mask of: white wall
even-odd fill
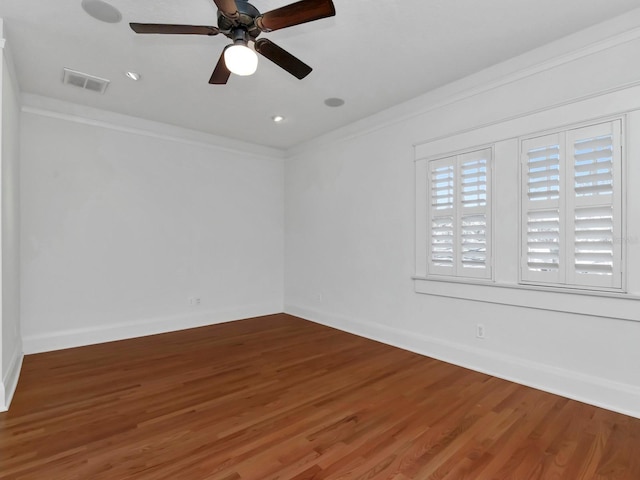
[[[0,49],[2,60],[0,76],[1,88],[0,104],[1,108],[0,130],[1,158],[1,210],[1,286],[0,367],[0,411],[8,407],[16,387],[22,358],[22,346],[20,334],[20,308],[19,297],[20,293],[19,250],[19,225],[20,221],[19,202],[19,92],[8,47],[2,38],[2,21],[0,18]]]
[[[25,353],[31,353],[179,329],[283,311],[283,160],[271,151],[248,145],[216,146],[216,140],[177,129],[25,95],[21,126],[22,278],[22,323]],[[200,297],[200,305],[188,305],[189,297]]]
[[[313,320],[506,378],[640,417],[640,322],[567,313],[414,293],[414,145],[478,131],[484,127],[501,128],[499,123],[520,117],[525,125],[529,115],[572,103],[574,113],[584,108],[584,120],[604,114],[591,108],[614,97],[622,103],[606,109],[640,108],[640,13],[595,27],[492,68],[326,136],[295,150],[285,168],[285,311]],[[501,191],[516,194],[511,200],[517,202],[518,177],[495,179],[510,184]],[[638,204],[629,205],[629,220],[638,231]],[[517,251],[517,220],[511,238],[500,240]],[[476,322],[485,324],[487,339],[476,339]],[[511,132],[497,132],[495,141],[512,137]],[[637,154],[629,157],[630,169],[637,169]],[[498,250],[496,261],[505,263]]]

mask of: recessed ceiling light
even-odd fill
[[[141,77],[139,73],[131,71],[127,71],[125,74],[127,78],[132,79],[130,80],[136,81],[140,80]]]
[[[340,98],[332,97],[333,98],[328,98],[324,100],[325,105],[326,105],[330,107],[339,107],[343,105],[344,105],[345,101],[344,100]]]
[[[276,123],[282,123],[280,122],[284,121],[285,117],[280,115],[276,115],[272,117],[272,120]]]
[[[122,17],[121,13],[113,6],[101,0],[82,0],[81,5],[87,14],[100,21],[108,23],[117,23],[121,21]]]

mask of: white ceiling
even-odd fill
[[[101,22],[84,13],[80,0],[1,0],[0,6],[7,42],[12,53],[22,91],[272,147],[286,149],[569,34],[637,8],[638,0],[334,0],[337,16],[263,35],[315,68],[307,78],[298,80],[261,56],[257,74],[250,77],[231,76],[227,86],[211,85],[207,83],[224,45],[230,42],[223,36],[135,35],[127,22],[216,25],[216,9],[212,0],[107,0],[122,13],[123,21],[114,25]],[[63,66],[112,80],[104,96],[61,83]],[[292,2],[286,0],[253,0],[254,4],[262,13]],[[327,97],[341,97],[347,102],[340,108],[329,108],[323,102]],[[141,73],[143,79],[136,83],[123,76],[128,69]],[[280,125],[270,120],[275,113],[287,117]]]

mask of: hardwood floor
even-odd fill
[[[0,479],[74,479],[271,480],[548,479],[640,480],[640,420],[627,417],[414,354],[283,314],[191,330],[30,356],[26,356],[18,389],[10,411],[0,415]]]

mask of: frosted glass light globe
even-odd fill
[[[227,47],[224,52],[225,64],[229,71],[237,75],[244,76],[252,75],[256,71],[258,62],[257,54],[251,49],[246,46],[237,44]]]

